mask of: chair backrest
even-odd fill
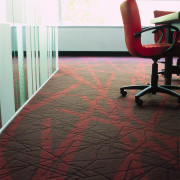
[[[154,18],[156,18],[162,16],[167,15],[174,12],[170,11],[165,11],[155,10],[154,13]],[[159,30],[156,34],[155,32],[154,39],[155,43],[157,43],[161,35],[161,33]],[[166,29],[164,29],[164,36],[161,42],[162,43],[166,41]],[[157,25],[159,25],[158,23]]]
[[[141,41],[141,36],[134,38],[134,33],[141,31],[141,21],[139,13],[139,10],[137,5],[136,0],[126,0],[120,5],[120,9],[123,21],[124,26],[125,40],[127,48],[130,53],[135,56],[138,56],[138,50],[141,49],[142,46]]]

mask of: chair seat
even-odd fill
[[[141,45],[146,48],[167,48],[172,44],[168,43],[156,43],[154,44],[153,44]],[[178,47],[179,49],[180,45],[180,41],[179,40],[176,44],[176,47],[174,48]]]
[[[158,55],[163,53],[163,51],[167,49],[167,48],[171,46],[171,44],[167,43],[154,43],[156,44],[152,44],[142,45],[143,53],[143,55],[150,56],[148,57],[158,56]],[[180,46],[180,42],[179,44],[178,42],[174,48],[174,51],[172,51],[172,55],[175,56],[179,56],[180,54],[180,49],[179,51]],[[153,56],[150,55],[152,54]]]
[[[160,55],[162,56],[163,52],[164,51],[169,47],[172,45],[168,43],[154,43],[156,44],[152,44],[142,45],[141,48],[141,56],[148,57],[156,57]]]
[[[154,43],[156,44],[153,44],[141,45],[146,48],[165,48],[165,49],[169,47],[170,47],[171,44],[167,43]]]

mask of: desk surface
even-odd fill
[[[156,18],[152,19],[151,22],[152,24],[156,24],[169,23],[180,23],[180,11],[178,12],[177,12],[166,15]]]

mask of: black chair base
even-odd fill
[[[152,68],[151,81],[152,82],[147,85],[139,85],[127,86],[120,88],[120,93],[124,96],[126,96],[127,92],[126,93],[125,89],[139,89],[143,91],[141,91],[135,95],[135,101],[138,105],[142,105],[143,103],[143,101],[139,98],[142,96],[149,93],[156,94],[156,92],[159,92],[168,94],[173,96],[178,97],[178,101],[180,104],[180,94],[177,93],[171,90],[180,90],[180,86],[162,85],[158,85],[158,65],[157,63],[158,59],[153,59],[154,63],[153,61]]]
[[[141,91],[137,94],[135,96],[135,101],[138,105],[142,105],[143,103],[143,101],[139,98],[142,96],[149,93],[156,94],[156,92],[159,92],[168,94],[173,96],[178,97],[178,101],[180,104],[180,94],[177,93],[171,90],[180,90],[180,87],[178,86],[164,85],[160,85],[155,87],[151,86],[151,84],[147,85],[141,85],[127,86],[120,88],[120,93],[124,96],[126,96],[127,92],[126,93],[125,89],[139,89],[143,91]]]

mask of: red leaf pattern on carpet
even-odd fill
[[[3,133],[0,139],[0,179],[105,179],[178,179],[180,176],[180,132],[180,124],[179,120],[180,114],[179,105],[176,99],[165,94],[149,95],[143,97],[144,101],[144,105],[140,107],[134,103],[134,96],[137,91],[133,90],[128,91],[128,95],[120,98],[119,87],[132,84],[145,84],[150,80],[151,66],[151,60],[146,60],[138,58],[60,58],[60,69],[54,76],[26,106]],[[179,84],[179,77],[173,76],[173,84]],[[163,77],[160,77],[159,82],[163,84]]]

